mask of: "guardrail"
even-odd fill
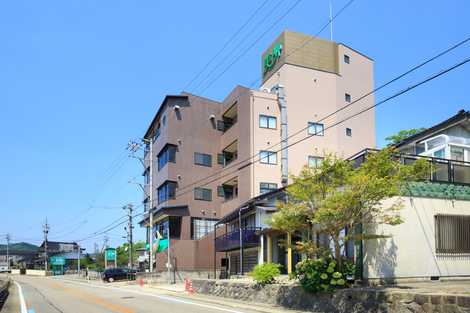
[[[0,281],[0,312],[9,294],[9,288],[10,280],[5,280],[7,281]]]

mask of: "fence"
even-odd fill
[[[0,281],[0,312],[2,309],[3,305],[5,302],[8,296],[9,292],[9,287],[10,281],[8,280],[4,280],[6,281]]]

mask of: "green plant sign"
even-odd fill
[[[264,75],[273,68],[276,63],[280,59],[282,51],[282,43],[278,43],[273,47],[272,51],[265,56],[263,62],[263,75]]]

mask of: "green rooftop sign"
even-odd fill
[[[273,47],[272,51],[265,56],[263,62],[263,75],[264,75],[273,68],[276,63],[280,59],[282,51],[282,43],[278,43]]]

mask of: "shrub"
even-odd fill
[[[276,277],[280,275],[280,269],[281,265],[277,264],[269,263],[264,263],[266,264],[256,265],[253,270],[249,275],[253,277],[253,278],[257,283],[262,285],[269,284],[273,283],[275,281],[275,277]]]
[[[351,262],[345,261],[343,263],[343,270],[341,273],[338,269],[337,264],[331,257],[322,257],[314,260],[310,259],[299,262],[296,266],[296,274],[302,287],[307,291],[312,292],[328,292],[338,288],[343,288],[348,286],[348,282],[346,278],[350,273],[354,273],[354,266]]]

